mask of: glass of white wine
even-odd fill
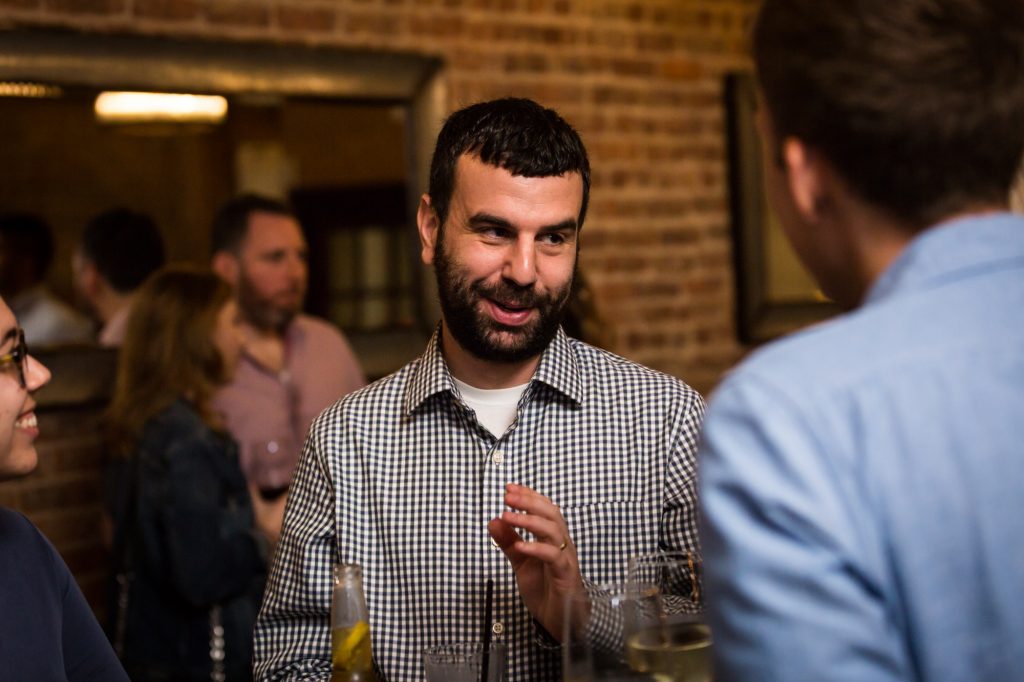
[[[566,599],[563,633],[563,679],[567,682],[648,682],[655,679],[647,673],[633,668],[627,655],[626,643],[634,636],[656,625],[661,612],[657,585],[634,582],[625,582],[616,584],[586,585],[572,593]]]
[[[661,682],[711,682],[713,678],[711,650],[712,640],[710,629],[702,618],[702,599],[700,561],[693,554],[685,553],[659,553],[632,557],[629,562],[628,583],[635,585],[656,585],[658,590],[658,617],[644,627],[633,632],[627,638],[626,645],[627,655],[632,668],[650,675]]]

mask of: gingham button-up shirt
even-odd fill
[[[543,354],[536,373],[518,404],[517,418],[500,439],[492,436],[462,401],[441,353],[438,331],[419,360],[328,408],[312,425],[291,492],[283,532],[256,630],[256,679],[328,679],[330,672],[329,615],[333,565],[338,561],[362,564],[375,664],[387,681],[422,680],[421,650],[430,645],[481,639],[486,580],[492,578],[495,584],[491,631],[508,646],[508,680],[557,680],[560,669],[559,654],[521,602],[510,563],[491,542],[486,523],[502,511],[505,483],[521,483],[549,497],[562,511],[578,553],[582,576],[592,584],[624,580],[629,556],[663,549],[698,552],[696,508],[696,448],[704,404],[699,394],[680,381],[565,336],[561,330]]]

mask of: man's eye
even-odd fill
[[[499,227],[492,227],[484,230],[484,234],[489,237],[497,239],[503,239],[507,238],[510,234],[509,230]]]
[[[542,236],[541,239],[544,243],[552,245],[559,245],[564,244],[566,240],[565,236],[559,233],[549,233]]]

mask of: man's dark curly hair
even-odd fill
[[[475,156],[485,163],[509,171],[512,175],[526,177],[551,177],[575,172],[581,175],[583,183],[583,196],[577,227],[582,228],[588,204],[590,181],[590,167],[586,150],[577,132],[552,109],[548,109],[529,99],[505,98],[472,105],[455,112],[446,121],[437,139],[431,165],[429,195],[440,225],[445,224],[454,187],[456,162],[464,154]]]

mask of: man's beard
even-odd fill
[[[537,294],[533,285],[521,286],[502,278],[498,284],[487,284],[481,281],[469,282],[447,253],[442,243],[438,246],[434,266],[441,306],[446,324],[457,342],[468,352],[482,360],[504,363],[517,363],[540,355],[555,337],[571,293],[574,275],[563,288],[546,295]],[[478,309],[478,305],[484,298],[536,309],[537,318],[523,325],[512,326],[499,323]]]
[[[238,281],[238,302],[246,320],[254,327],[262,331],[269,331],[282,333],[300,311],[302,305],[283,307],[262,296],[251,284],[244,272]]]

